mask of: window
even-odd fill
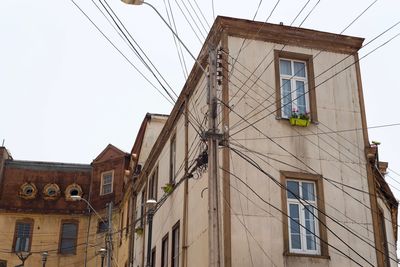
[[[179,220],[177,224],[176,223],[172,230],[172,244],[171,261],[171,266],[174,267],[178,267],[179,265]]]
[[[109,194],[113,192],[113,177],[114,171],[108,171],[101,174],[101,195],[104,195]]]
[[[157,200],[157,196],[158,178],[158,166],[157,166],[150,177],[149,182],[148,190],[149,190],[148,195],[149,197],[147,198]]]
[[[151,252],[151,262],[150,266],[152,267],[156,267],[156,248],[154,247]]]
[[[140,227],[143,227],[144,225],[144,213],[145,197],[145,190],[143,190],[141,195],[141,199],[140,214]]]
[[[381,243],[383,255],[383,265],[381,266],[387,267],[391,266],[390,265],[389,253],[387,240],[385,224],[385,220],[383,211],[380,209],[378,209],[378,214],[379,228],[381,239]]]
[[[30,251],[33,227],[33,220],[25,220],[21,221],[17,221],[16,224],[15,229],[14,248],[14,252],[29,251]]]
[[[292,172],[281,172],[281,183],[286,186],[286,189],[282,189],[282,209],[287,216],[284,215],[284,236],[285,252],[287,255],[296,254],[303,254],[328,256],[327,237],[325,223],[323,194],[322,181],[322,177],[318,175]]]
[[[170,174],[170,182],[172,185],[175,181],[176,169],[176,135],[173,135],[170,142],[170,170],[169,168]]]
[[[276,81],[276,90],[277,116],[281,118],[290,118],[292,112],[296,112],[298,115],[303,114],[309,114],[312,120],[313,121],[317,121],[315,94],[315,86],[313,70],[312,56],[301,54],[275,50],[275,57]]]
[[[62,254],[76,254],[77,236],[78,226],[77,222],[73,221],[64,221],[63,223],[62,221],[61,232],[60,245],[59,252]]]
[[[161,262],[161,267],[167,267],[168,265],[168,234],[166,234],[162,240],[162,245]]]
[[[316,210],[315,183],[311,181],[303,181],[287,180],[286,185],[288,189],[287,196],[287,202],[288,215],[290,216],[289,227],[289,231],[290,251],[295,252],[315,254],[319,254],[317,242],[319,243],[318,237],[319,237],[317,214]]]
[[[7,261],[5,260],[0,260],[0,267],[7,267]]]
[[[97,232],[99,233],[103,233],[108,231],[108,220],[106,219],[102,219],[104,220],[98,220],[98,228]]]

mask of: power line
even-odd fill
[[[101,30],[90,18],[80,7],[74,0],[70,0],[79,10],[91,23],[101,34],[118,52],[140,75],[155,89],[170,103],[173,105],[175,104],[161,92],[145,75],[133,64],[111,40],[104,34]]]
[[[374,129],[385,128],[389,127],[400,126],[400,123],[393,123],[391,124],[387,124],[372,126],[364,128],[358,128],[339,130],[333,131],[329,131],[305,134],[299,135],[301,134],[293,135],[289,135],[277,136],[269,137],[272,139],[280,139],[298,137],[311,136],[315,136],[326,135],[336,133],[350,132],[357,131],[361,131],[365,129]],[[250,138],[252,137],[248,138],[237,138],[234,140],[264,140],[269,138],[263,137],[258,137]]]
[[[263,202],[275,210],[279,212],[284,215],[287,219],[295,222],[295,220],[289,215],[281,209],[272,204],[259,195],[257,192],[238,176],[223,168],[221,168],[223,171],[233,176],[238,180],[245,186],[255,195]],[[330,244],[325,240],[321,239],[319,236],[314,233],[310,232],[310,234],[311,234],[323,243],[335,250],[341,253],[342,255],[350,260],[359,266],[364,267],[354,259],[341,250],[336,246],[334,246]],[[305,227],[304,225],[300,224],[298,225],[307,231],[308,231]]]
[[[295,197],[298,201],[302,202],[302,201],[308,204],[303,207],[308,210],[308,212],[324,226],[330,232],[352,251],[370,265],[374,266],[372,263],[355,250],[341,238],[332,230],[317,216],[307,207],[307,205],[312,206],[319,212],[330,219],[345,230],[373,248],[377,251],[382,253],[386,256],[386,253],[380,250],[373,245],[372,245],[367,241],[359,235],[355,233],[350,229],[349,229],[344,225],[331,216],[329,215],[318,207],[313,206],[308,200],[302,199],[294,192],[281,183],[274,177],[270,174],[261,168],[255,161],[234,148],[230,147],[231,150],[241,158],[249,163],[255,168],[272,180],[276,184],[283,189]],[[391,259],[397,263],[397,259],[393,259],[388,254],[387,256]]]
[[[257,75],[256,77],[256,81],[250,86],[248,91],[238,100],[236,104],[242,99],[244,95],[246,95],[249,90],[257,83],[261,76],[270,66],[274,60],[271,60],[271,61],[258,77]],[[396,26],[400,21],[380,34],[364,45],[363,44],[362,48],[368,45],[372,42],[391,29]],[[350,55],[343,59],[338,62],[326,70],[315,77],[316,78],[317,78],[328,71],[329,70],[349,57],[351,54]],[[364,14],[371,6],[371,5],[364,9],[363,12],[346,27],[347,28],[360,18],[362,14]],[[263,58],[263,59],[253,72],[250,73],[251,77],[255,72],[268,56],[271,51]],[[313,58],[314,61],[323,51],[324,50],[320,50]],[[281,97],[280,97],[278,101],[280,101],[285,97],[289,96],[292,92],[291,92],[286,95]],[[298,73],[303,70],[301,69],[291,76],[290,80]],[[246,84],[249,79],[248,79],[239,87],[241,88]],[[257,114],[253,114],[250,118],[251,118],[258,114],[259,112],[255,113]],[[285,44],[281,49],[280,51],[284,50]],[[286,104],[291,104],[294,100],[293,100]],[[274,94],[270,94],[270,95],[267,100],[269,100],[269,98]],[[235,127],[241,123],[237,123],[237,124],[232,127]],[[247,117],[247,115],[251,113],[249,112],[245,117]],[[292,91],[294,91],[298,88],[296,88]],[[276,101],[271,104],[278,102]],[[282,87],[284,85],[281,85],[281,89]],[[344,32],[343,30],[342,33]],[[233,67],[232,70],[233,72]]]

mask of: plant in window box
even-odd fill
[[[163,191],[168,194],[171,193],[172,193],[172,192],[174,188],[174,184],[170,183],[166,183],[168,184],[164,184],[166,185],[162,187]]]
[[[294,125],[298,126],[305,127],[309,126],[310,122],[310,117],[308,113],[298,114],[297,110],[293,110],[292,113],[291,117],[289,119],[291,125],[296,126]]]
[[[143,227],[140,226],[135,228],[135,233],[139,235],[142,235],[144,230]]]

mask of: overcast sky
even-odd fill
[[[130,151],[141,122],[147,112],[168,114],[172,107],[106,40],[70,0],[51,0],[31,1],[0,0],[0,105],[1,109],[0,142],[3,140],[15,159],[89,163],[110,143],[125,151]],[[400,112],[396,110],[400,94],[399,87],[400,38],[396,38],[361,61],[361,66],[368,125],[373,126],[400,123]],[[107,1],[171,86],[179,93],[185,81],[171,33],[155,13],[147,6],[129,6],[117,0]],[[302,27],[339,33],[368,6],[375,1],[344,1],[312,0],[292,25],[298,26],[315,4],[315,9],[305,21]],[[400,1],[378,1],[343,34],[366,38],[366,43],[399,20]],[[391,169],[400,173],[399,140],[400,126],[395,126],[369,130],[371,140],[376,140],[382,143],[380,147],[380,159],[388,162]],[[121,51],[150,79],[154,80],[101,14],[94,4],[100,5],[98,1],[76,0],[76,2]],[[252,19],[260,0],[243,1],[215,0],[214,14]],[[195,35],[179,9],[177,2],[183,8],[182,0],[170,0],[178,32],[193,54],[197,55],[202,44]],[[281,0],[268,22],[290,25],[307,0]],[[360,51],[360,57],[400,32],[399,25]],[[277,1],[262,1],[255,20],[265,21]],[[212,0],[198,0],[197,3],[207,19],[209,26],[213,21]],[[166,18],[164,2],[150,0]],[[194,62],[186,55],[187,65],[191,68]],[[388,180],[391,184],[400,189],[400,183]],[[391,172],[392,177],[399,181],[400,176]],[[189,1],[195,7],[194,0]]]

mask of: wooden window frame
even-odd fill
[[[174,267],[175,260],[177,260],[177,267],[179,267],[179,259],[180,237],[180,221],[179,221],[172,227],[171,236],[171,267]],[[178,249],[176,257],[178,258],[175,258],[175,250],[174,252],[175,246],[175,237],[174,233],[177,231],[178,233]]]
[[[295,256],[308,257],[325,258],[330,259],[329,255],[327,233],[325,211],[325,207],[323,183],[323,179],[321,175],[288,171],[281,171],[280,174],[281,180],[281,184],[285,186],[281,190],[282,215],[283,229],[284,250],[283,254],[287,256]],[[311,181],[315,183],[316,195],[316,200],[318,209],[317,212],[319,234],[318,235],[319,250],[319,254],[294,253],[290,251],[289,236],[289,222],[287,205],[288,205],[287,197],[286,182],[288,180]]]
[[[154,169],[150,177],[148,185],[148,199],[153,199],[157,201],[158,193],[158,177],[159,171],[158,164]]]
[[[28,251],[32,250],[31,249],[33,233],[34,225],[34,220],[29,218],[23,218],[25,219],[20,219],[16,220],[15,224],[14,233],[14,237],[13,241],[12,250],[14,252],[18,252],[14,249],[16,249],[17,231],[17,227],[18,223],[22,223],[31,225],[30,226],[29,239],[29,247]]]
[[[170,141],[170,152],[169,171],[169,180],[171,184],[173,184],[175,183],[176,175],[176,155],[177,157],[176,148],[176,133],[174,133],[171,138]],[[173,148],[175,149],[172,149]]]
[[[69,255],[76,255],[77,247],[77,243],[79,235],[79,222],[78,220],[68,219],[63,219],[61,222],[60,228],[59,243],[58,253],[62,255],[68,256]],[[68,223],[77,225],[76,226],[76,236],[74,244],[74,252],[72,253],[66,253],[61,251],[62,238],[63,232],[63,225]]]
[[[276,91],[275,93],[276,97],[276,114],[277,118],[282,119],[281,100],[281,82],[279,59],[297,60],[302,61],[306,63],[307,68],[306,69],[308,85],[307,84],[309,100],[308,98],[310,117],[312,122],[318,122],[317,111],[316,95],[315,88],[315,80],[314,71],[313,56],[311,55],[292,52],[278,50],[274,50],[275,79],[275,83]]]
[[[161,267],[168,266],[168,261],[169,243],[169,233],[168,233],[162,238],[161,249],[161,265],[160,265]],[[164,244],[166,244],[166,251],[164,249]],[[166,253],[166,257],[164,257],[165,253]],[[164,262],[164,259],[166,259],[166,262]]]
[[[110,171],[105,171],[101,173],[101,177],[100,181],[101,179],[100,188],[100,196],[109,195],[107,194],[111,194],[113,193],[114,175],[114,170],[108,170]],[[110,173],[111,173],[111,191],[107,193],[104,193],[103,189],[104,183],[104,176]]]

